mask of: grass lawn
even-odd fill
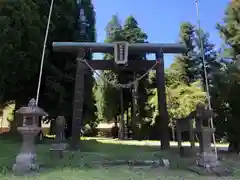
[[[186,167],[195,162],[194,159],[183,159],[178,156],[174,149],[169,152],[159,151],[159,147],[151,146],[137,145],[133,143],[128,143],[132,145],[123,144],[122,142],[114,140],[103,141],[96,139],[84,139],[81,143],[81,151],[73,153],[69,152],[65,154],[63,159],[57,160],[51,160],[49,149],[52,142],[51,140],[45,140],[44,144],[38,144],[37,147],[38,161],[43,167],[43,171],[36,176],[24,177],[16,177],[12,175],[11,168],[15,160],[15,156],[19,151],[20,147],[20,143],[5,137],[2,139],[0,135],[1,150],[0,148],[0,180],[9,180],[13,179],[26,180],[63,180],[67,179],[72,180],[91,180],[96,179],[100,180],[117,179],[121,180],[130,179],[137,180],[144,179],[148,180],[165,179],[173,179],[180,180],[178,179],[191,180],[206,180],[204,179],[213,180],[222,180],[226,178],[209,177],[199,176],[196,174],[186,170]],[[151,167],[142,167],[138,166],[132,167],[125,165],[104,166],[95,164],[96,162],[102,162],[116,160],[158,160],[163,157],[168,158],[170,162],[170,170],[162,167],[155,168]],[[240,179],[240,174],[237,168],[234,179]],[[229,180],[234,178],[228,178]]]

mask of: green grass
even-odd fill
[[[207,177],[199,176],[186,170],[186,167],[194,162],[194,159],[181,159],[177,154],[175,148],[167,152],[159,151],[159,147],[146,146],[140,145],[133,145],[135,143],[129,143],[130,145],[122,144],[122,141],[110,140],[101,141],[100,139],[85,139],[81,141],[81,151],[73,153],[66,153],[62,159],[56,160],[51,160],[49,149],[52,142],[51,140],[47,140],[43,143],[37,145],[38,162],[43,166],[43,172],[33,177],[16,177],[12,175],[11,168],[17,154],[19,152],[20,146],[19,140],[7,137],[0,136],[0,142],[2,145],[0,151],[0,180],[7,180],[15,179],[24,180],[32,180],[36,179],[41,180],[57,180],[66,179],[73,180],[77,179],[90,180],[97,179],[101,180],[120,179],[124,180],[129,179],[137,180],[144,179],[148,180],[165,179],[174,179],[179,180],[181,176],[185,180],[196,180],[205,179]],[[163,157],[169,159],[171,165],[169,169],[158,167],[159,168],[143,167],[130,167],[126,165],[116,166],[101,166],[94,163],[97,162],[101,162],[117,160],[158,160]],[[208,177],[209,180],[217,180],[223,178]],[[238,175],[235,179],[240,179]]]
[[[206,180],[206,177],[201,177],[194,174],[188,174],[182,171],[174,171],[163,169],[158,169],[140,168],[136,168],[130,169],[124,165],[120,167],[103,168],[93,169],[77,169],[67,168],[50,172],[45,172],[38,176],[34,177],[15,177],[10,175],[0,176],[1,180],[8,180],[12,179],[17,180],[67,180],[65,179],[72,180],[113,180],[111,179],[120,180],[155,180],[159,179],[164,180],[180,180],[181,177],[185,180]],[[208,176],[207,180],[223,180],[223,178],[209,177]],[[233,178],[229,178],[229,180],[231,179]]]

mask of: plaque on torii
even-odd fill
[[[114,62],[118,65],[127,65],[128,61],[128,42],[121,41],[123,42],[115,42],[114,45]]]

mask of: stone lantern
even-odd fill
[[[36,103],[35,99],[31,99],[29,102],[27,107],[22,107],[18,110],[15,112],[23,116],[23,121],[22,126],[17,128],[23,137],[22,147],[20,152],[16,158],[16,162],[13,166],[13,171],[17,173],[25,173],[33,171],[38,170],[39,167],[36,162],[35,139],[35,138],[41,130],[42,129],[38,126],[39,122],[39,117],[48,115],[45,113],[43,109],[39,108],[36,104]]]
[[[203,167],[214,167],[219,166],[220,162],[219,164],[218,158],[216,153],[213,153],[211,145],[211,143],[212,137],[214,132],[215,134],[215,128],[209,127],[209,124],[210,118],[214,117],[214,115],[213,111],[206,108],[204,104],[198,104],[196,110],[195,121],[196,119],[196,127],[194,130],[199,136],[199,142],[200,146],[199,150],[199,157],[197,160],[197,164]]]

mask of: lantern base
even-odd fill
[[[16,163],[14,164],[12,169],[13,171],[14,172],[19,174],[26,173],[33,171],[38,171],[39,169],[39,167],[37,163],[36,162],[36,154],[32,153],[20,153],[16,158]]]

